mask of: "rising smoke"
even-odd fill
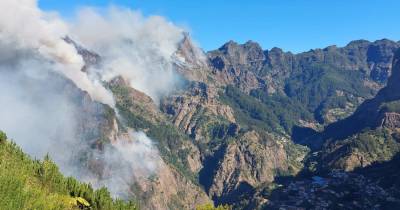
[[[86,73],[81,71],[84,64],[81,56],[77,53],[75,48],[64,41],[62,37],[68,35],[69,31],[67,25],[58,17],[54,14],[44,13],[38,8],[36,0],[2,0],[0,3],[0,38],[3,43],[9,43],[14,45],[18,49],[35,49],[41,56],[55,62],[52,70],[58,71],[66,77],[74,82],[77,87],[89,93],[94,100],[113,106],[114,102],[111,93],[104,88],[98,81],[91,81]]]
[[[87,136],[81,128],[83,91],[87,93],[91,99],[114,108],[115,102],[112,93],[102,85],[120,75],[133,87],[152,97],[156,103],[161,97],[171,91],[177,84],[177,78],[174,72],[171,57],[177,50],[178,44],[183,37],[182,30],[161,17],[143,17],[139,12],[113,7],[101,13],[93,9],[87,8],[80,11],[74,21],[67,23],[56,14],[42,11],[38,8],[36,0],[1,0],[0,5],[0,101],[2,105],[0,112],[0,129],[6,131],[27,153],[39,158],[49,153],[65,174],[74,176],[86,181],[90,181],[96,186],[107,186],[115,196],[124,196],[128,190],[125,186],[137,176],[147,176],[155,172],[162,161],[154,144],[143,132],[130,131],[124,135],[118,135],[113,145],[108,145],[101,151],[91,151]],[[93,173],[86,169],[76,165],[77,156],[83,152],[91,154],[111,171],[100,179]],[[102,59],[101,64],[82,71],[85,64],[83,59],[74,46],[64,41],[65,36],[71,37],[80,44],[100,54]]]
[[[152,97],[155,102],[158,102],[159,98],[174,88],[177,83],[177,75],[174,74],[171,58],[176,51],[179,43],[183,38],[183,30],[172,24],[161,17],[157,16],[146,18],[141,15],[141,13],[126,9],[114,7],[112,7],[101,14],[90,8],[80,10],[73,28],[73,38],[82,43],[87,47],[99,53],[104,58],[102,68],[100,69],[92,69],[101,75],[103,80],[109,81],[119,75],[126,79],[132,87],[147,94]]]

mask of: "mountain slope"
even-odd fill
[[[400,75],[400,53],[398,50],[393,61],[393,71],[392,75],[389,79],[387,86],[380,91],[374,98],[365,102],[357,109],[353,115],[346,119],[333,124],[327,127],[322,136],[326,141],[322,154],[323,162],[331,167],[338,166],[347,170],[352,170],[357,167],[364,167],[378,161],[389,160],[400,151],[399,135],[400,121],[400,111],[399,107],[400,101],[399,87]]]
[[[84,208],[99,209],[137,209],[136,203],[129,203],[118,200],[114,201],[111,197],[108,191],[104,188],[97,190],[93,190],[91,186],[87,184],[81,183],[70,177],[64,177],[59,171],[56,165],[46,156],[43,161],[35,160],[31,160],[30,157],[23,153],[20,148],[13,143],[8,141],[5,134],[0,131],[0,209],[80,209]]]
[[[399,116],[398,102],[400,98],[398,91],[400,78],[400,51],[394,54],[392,74],[386,86],[373,98],[364,102],[351,116],[328,126],[319,138],[323,143],[321,147],[307,157],[307,166],[300,176],[292,177],[286,180],[281,180],[281,186],[270,188],[258,189],[252,202],[255,207],[265,202],[264,209],[297,208],[318,209],[322,208],[335,209],[366,209],[370,208],[383,209],[390,209],[400,204],[399,185],[397,181],[400,149]],[[320,143],[318,142],[309,142],[309,145]]]

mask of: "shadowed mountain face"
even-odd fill
[[[393,66],[392,75],[389,79],[386,87],[379,91],[377,95],[372,99],[368,100],[361,104],[354,114],[345,119],[329,125],[322,134],[319,140],[323,143],[321,155],[321,167],[327,169],[332,167],[347,170],[352,170],[358,167],[364,167],[379,161],[388,161],[400,151],[399,137],[400,119],[400,96],[399,92],[400,70],[400,51],[398,51],[393,60]]]
[[[326,138],[327,137],[341,138],[349,136],[366,128],[375,128],[381,126],[394,128],[400,126],[396,120],[396,116],[398,100],[400,100],[399,86],[400,76],[400,51],[398,51],[393,60],[393,66],[392,75],[389,79],[386,87],[379,91],[377,95],[372,99],[366,101],[357,109],[353,115],[346,119],[333,124],[327,127],[325,131]]]

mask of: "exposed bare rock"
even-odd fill
[[[68,37],[64,38],[65,42],[74,46],[78,53],[79,54],[81,55],[85,63],[85,65],[82,70],[82,71],[86,71],[89,67],[97,65],[101,62],[101,58],[98,54],[83,47],[69,37],[67,36]]]
[[[187,159],[190,169],[193,172],[198,173],[203,166],[201,158],[201,155],[199,149],[192,144],[190,145],[191,149],[191,152],[188,154]]]
[[[371,164],[371,162],[367,159],[363,156],[365,155],[355,152],[353,153],[352,153],[347,157],[344,159],[343,163],[338,162],[335,164],[339,164],[335,167],[344,169],[346,171],[352,171],[357,168],[361,167],[365,167]]]
[[[214,69],[212,71],[214,75],[216,80],[221,84],[234,84],[236,85],[246,92],[248,92],[253,89],[260,87],[261,85],[255,73],[256,72],[260,71],[263,67],[264,62],[266,58],[262,49],[257,43],[250,41],[244,44],[245,45],[240,45],[232,41],[230,41],[217,50],[209,52],[208,55],[211,65]]]
[[[206,61],[206,57],[203,51],[194,44],[189,35],[189,34],[184,33],[184,38],[180,43],[178,47],[178,49],[176,53],[177,58],[183,63],[190,66],[191,67],[201,67],[207,65]]]
[[[311,50],[307,52],[296,54],[285,52],[277,47],[270,50],[263,51],[259,45],[251,41],[241,45],[231,41],[227,43],[217,50],[212,51],[207,53],[214,76],[219,83],[223,85],[232,84],[240,88],[246,92],[256,88],[266,88],[270,94],[277,92],[284,92],[285,80],[292,76],[308,70],[313,66],[326,65],[341,70],[363,71],[370,81],[367,85],[374,90],[379,90],[389,77],[391,73],[393,54],[400,44],[386,39],[372,42],[361,40],[351,42],[345,47],[330,46],[326,48]]]
[[[211,79],[210,74],[209,67],[207,62],[207,58],[204,52],[194,44],[188,34],[184,34],[184,39],[180,43],[177,51],[173,57],[176,72],[177,72],[187,80],[192,81],[203,82],[207,82]]]
[[[144,178],[137,182],[133,190],[136,194],[140,195],[138,200],[140,200],[141,208],[150,210],[169,209],[174,209],[178,210],[183,209],[195,209],[197,206],[211,202],[205,193],[197,186],[193,184],[172,167],[166,164],[164,164],[155,175],[149,178]]]
[[[235,191],[240,194],[257,187],[264,183],[271,183],[277,174],[296,174],[301,168],[291,164],[283,142],[270,135],[262,135],[254,131],[246,133],[233,143],[229,144],[225,150],[225,154],[220,162],[209,191],[209,196],[224,200],[230,200],[235,195]],[[298,157],[301,161],[305,154],[302,154]]]
[[[392,113],[384,113],[382,117],[382,120],[381,127],[385,127],[391,129],[399,129],[400,127],[400,115],[399,113],[395,113],[391,112]]]
[[[217,87],[209,86],[204,83],[193,83],[187,91],[182,92],[163,100],[161,108],[165,112],[173,117],[173,123],[187,134],[195,136],[201,131],[197,129],[199,126],[199,119],[204,117],[208,115],[216,116],[224,118],[230,122],[235,122],[233,111],[230,107],[221,103],[218,99]]]

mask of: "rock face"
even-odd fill
[[[163,209],[195,209],[197,206],[211,202],[207,195],[199,188],[201,187],[195,185],[186,179],[182,174],[172,167],[167,165],[162,165],[156,175],[149,178],[137,181],[134,187],[134,193],[136,194],[142,208],[154,210]]]
[[[184,38],[180,43],[178,47],[178,51],[176,53],[177,59],[182,62],[179,64],[188,65],[192,68],[197,67],[201,67],[205,65],[206,65],[206,59],[205,55],[202,50],[195,46],[190,37],[189,34],[184,34]]]
[[[174,125],[181,129],[187,134],[192,136],[196,139],[201,138],[200,134],[201,120],[205,115],[225,118],[230,122],[234,123],[235,121],[233,110],[228,106],[221,103],[218,99],[217,87],[203,83],[194,82],[188,86],[186,91],[171,96],[163,100],[161,108],[162,111],[172,116]]]
[[[244,44],[245,45],[240,45],[232,41],[230,41],[217,50],[209,52],[208,55],[211,65],[217,81],[221,84],[234,84],[240,87],[243,91],[249,92],[250,90],[258,88],[261,85],[258,80],[255,73],[261,70],[263,66],[264,62],[266,58],[262,49],[258,44],[250,41]]]
[[[398,113],[384,113],[382,117],[382,122],[380,126],[383,127],[391,129],[396,129],[400,128],[400,114]]]
[[[298,172],[301,169],[289,164],[288,155],[284,146],[284,142],[277,141],[273,136],[265,135],[263,136],[254,131],[251,131],[243,134],[238,140],[230,144],[226,147],[224,155],[220,162],[209,191],[210,196],[223,203],[235,202],[235,200],[247,193],[251,193],[253,189],[263,184],[273,182],[276,175],[279,175]],[[302,159],[301,155],[299,158]]]
[[[288,78],[295,73],[305,71],[310,65],[319,64],[326,64],[338,69],[360,71],[364,72],[372,81],[382,84],[386,82],[390,75],[393,56],[393,52],[400,46],[400,44],[389,40],[384,39],[375,42],[363,41],[365,40],[354,41],[342,48],[332,46],[322,49],[310,50],[312,51],[297,54],[287,53],[278,48],[273,48],[268,51],[263,51],[258,44],[250,41],[242,45],[230,41],[217,50],[209,52],[208,55],[213,71],[220,82],[227,84],[234,84],[246,91],[266,85],[270,92],[274,92],[274,90],[283,90],[284,86],[284,80]]]
[[[127,125],[135,129],[144,130],[153,140],[157,141],[158,147],[161,152],[162,163],[157,172],[150,177],[141,177],[133,184],[133,193],[141,203],[141,206],[147,209],[193,209],[199,205],[210,202],[210,200],[204,191],[191,180],[189,176],[191,172],[197,172],[202,166],[200,159],[198,148],[194,146],[192,142],[186,140],[184,136],[180,134],[168,124],[167,118],[159,109],[150,97],[130,87],[120,78],[115,78],[109,85],[114,94],[121,115],[125,120]],[[179,155],[182,153],[187,155]]]
[[[373,42],[361,40],[352,42],[343,48],[332,46],[322,49],[317,49],[302,53],[295,54],[276,48],[264,51],[258,44],[250,41],[242,45],[230,41],[217,50],[211,51],[207,53],[212,78],[216,81],[217,86],[232,85],[239,88],[244,92],[261,91],[266,92],[270,95],[283,95],[300,102],[314,115],[319,123],[326,125],[351,115],[357,106],[365,100],[373,97],[379,89],[383,87],[391,73],[393,55],[395,50],[400,47],[399,43],[384,39]]]

